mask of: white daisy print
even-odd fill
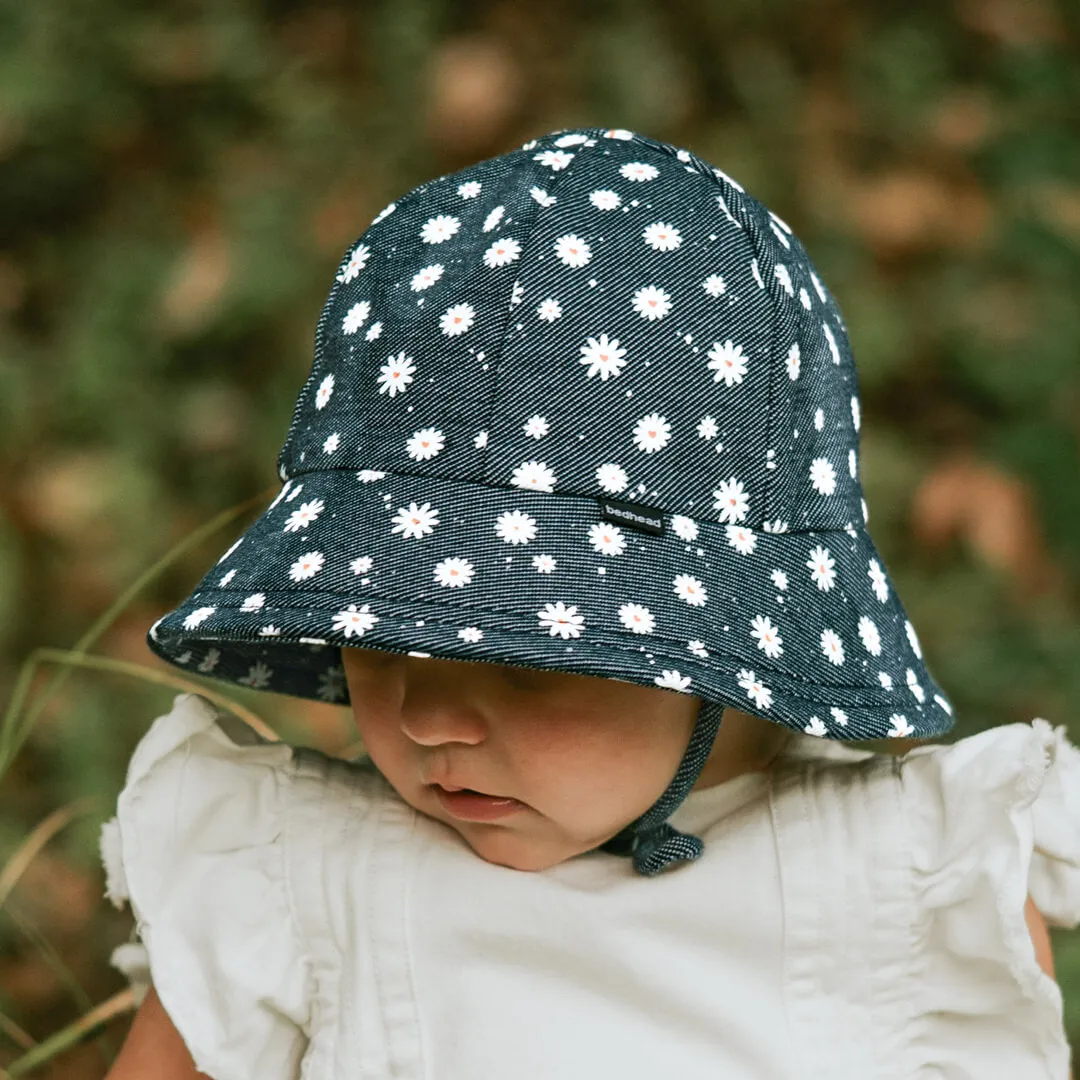
[[[554,250],[557,256],[564,265],[575,268],[583,267],[590,262],[592,255],[590,245],[581,238],[573,234],[566,234],[556,239],[554,243]]]
[[[857,475],[857,456],[854,449],[849,449],[848,454],[848,462],[849,474],[853,480]]]
[[[777,568],[770,572],[771,579],[778,590],[783,591],[787,590],[789,583],[788,576],[784,570]]]
[[[204,673],[212,672],[217,666],[221,655],[219,650],[215,648],[210,648],[205,657],[197,666],[197,670]]]
[[[195,628],[207,619],[216,610],[215,606],[204,606],[196,609],[186,616],[183,622],[184,629],[190,630]]]
[[[738,685],[745,690],[749,699],[762,709],[770,709],[772,702],[772,692],[756,676],[752,670],[743,669],[738,672]]]
[[[844,647],[838,634],[832,630],[827,628],[822,631],[820,641],[821,650],[830,663],[840,667],[845,661]]]
[[[250,667],[246,676],[238,678],[237,682],[255,689],[263,689],[269,685],[273,670],[260,661]]]
[[[752,531],[742,526],[728,524],[725,528],[728,542],[738,553],[745,555],[753,554],[756,548],[756,536]]]
[[[524,287],[520,281],[515,281],[512,288],[511,299],[511,305],[514,306],[520,304],[524,296]]]
[[[581,356],[579,362],[588,365],[586,376],[591,378],[598,374],[602,381],[619,375],[625,363],[626,349],[620,347],[618,339],[609,339],[606,334],[601,334],[598,339],[589,336],[585,345],[580,346]]]
[[[543,609],[537,613],[540,628],[549,630],[551,636],[560,636],[563,640],[580,637],[584,621],[583,616],[578,615],[576,605],[567,606],[560,601],[553,604],[548,602]]]
[[[273,637],[280,636],[281,630],[272,624],[270,624],[259,628],[259,635],[263,637]]]
[[[706,367],[714,371],[714,381],[719,383],[722,379],[727,387],[741,383],[746,373],[748,359],[742,352],[742,348],[729,339],[722,343],[715,341],[708,354],[710,360]]]
[[[811,715],[809,723],[804,726],[803,731],[809,735],[819,737],[825,737],[828,733],[825,725],[821,718],[815,715]]]
[[[622,530],[616,525],[604,522],[589,525],[588,535],[590,543],[597,553],[614,556],[624,554],[626,547],[626,542]]]
[[[698,436],[705,439],[713,439],[718,433],[718,426],[714,418],[710,415],[706,415],[699,422],[696,429]]]
[[[664,289],[654,286],[646,286],[637,290],[633,295],[632,304],[638,315],[651,321],[663,318],[671,309],[672,305],[670,296]]]
[[[895,713],[890,716],[890,720],[892,725],[886,735],[890,737],[906,737],[912,735],[915,730],[904,715]]]
[[[835,338],[831,330],[827,324],[823,323],[822,327],[825,334],[832,358],[834,364],[839,365],[841,361],[840,355]]]
[[[743,521],[746,517],[748,512],[748,497],[741,482],[736,477],[732,477],[727,481],[721,481],[719,487],[713,490],[714,505],[720,521],[736,523]]]
[[[774,274],[789,297],[794,297],[794,291],[789,271],[785,265],[781,264],[776,264],[774,268]]]
[[[782,639],[777,629],[768,617],[761,615],[756,615],[751,623],[751,635],[755,638],[757,646],[764,651],[767,657],[775,658],[783,654]]]
[[[495,228],[502,220],[505,214],[505,210],[504,206],[500,205],[492,209],[483,222],[482,229],[484,232],[488,232]]]
[[[326,438],[323,444],[323,449],[324,453],[329,454],[335,453],[340,444],[340,433],[334,432]]]
[[[584,134],[578,133],[568,133],[558,138],[555,142],[556,147],[567,147],[585,144],[589,145],[593,145],[594,141]]]
[[[393,520],[394,524],[391,533],[401,533],[403,538],[422,538],[433,533],[435,525],[439,524],[438,511],[431,508],[430,502],[425,502],[420,507],[413,500],[407,508],[399,508]]]
[[[476,627],[464,627],[458,631],[458,636],[461,640],[472,643],[479,642],[483,637],[483,631]]]
[[[429,219],[422,228],[421,237],[424,242],[430,244],[439,244],[453,237],[460,230],[460,221],[456,216],[440,214]]]
[[[292,581],[298,581],[310,579],[323,568],[325,558],[323,553],[317,551],[304,554],[295,560],[289,570],[289,576]]]
[[[604,211],[608,211],[616,209],[620,206],[622,201],[620,197],[616,192],[606,189],[601,189],[591,192],[589,197],[590,201],[595,208]]]
[[[650,454],[661,449],[669,443],[671,427],[667,420],[654,411],[638,420],[633,430],[633,436],[634,442],[638,449],[645,453]]]
[[[893,682],[891,676],[887,673],[883,671],[879,671],[877,677],[882,687],[887,690],[891,690],[893,686]]]
[[[415,431],[406,442],[406,450],[410,458],[414,460],[428,460],[440,453],[444,446],[445,438],[441,430],[431,427]]]
[[[700,658],[704,659],[708,658],[709,654],[703,642],[697,639],[689,641],[687,646],[690,651]]]
[[[707,590],[701,581],[691,575],[679,574],[673,579],[673,590],[676,596],[692,606],[698,607],[703,606],[707,603],[708,597]]]
[[[493,242],[491,246],[484,253],[483,260],[486,266],[493,268],[509,264],[519,258],[521,251],[521,244],[513,238],[503,238]]]
[[[547,554],[537,554],[532,557],[532,564],[535,570],[540,573],[549,574],[553,573],[556,568],[556,560],[551,556]]]
[[[689,688],[691,684],[691,680],[689,676],[682,676],[678,670],[672,669],[664,669],[660,676],[654,677],[653,681],[658,687],[683,692],[689,692]]]
[[[915,672],[909,668],[906,671],[906,680],[908,688],[916,699],[922,704],[925,700],[925,693],[918,681]]]
[[[682,243],[680,230],[672,225],[662,222],[651,223],[643,230],[642,237],[651,248],[658,251],[667,251],[676,250]]]
[[[381,321],[375,321],[368,329],[365,333],[365,339],[368,341],[376,340],[382,333],[382,325]]]
[[[595,475],[598,483],[603,490],[613,494],[623,491],[629,483],[628,475],[622,467],[615,463],[604,463],[597,467]]]
[[[319,386],[316,393],[315,403],[316,409],[322,410],[328,403],[333,391],[335,381],[333,374],[329,374],[324,377]]]
[[[334,615],[333,630],[342,632],[347,639],[355,635],[361,638],[378,620],[378,616],[371,612],[369,604],[358,605],[351,604]]]
[[[764,289],[765,287],[764,281],[761,275],[759,265],[756,258],[751,260],[751,268],[752,274],[759,288]]]
[[[367,244],[359,243],[352,252],[346,264],[337,278],[338,282],[346,283],[355,279],[366,264],[371,252]]]
[[[479,431],[474,437],[474,447],[477,449],[484,449],[488,443],[488,431]]]
[[[444,275],[444,264],[436,263],[423,268],[414,274],[411,280],[411,289],[415,292],[422,291],[432,286]]]
[[[636,182],[642,182],[654,179],[658,176],[658,170],[650,164],[638,162],[631,162],[621,166],[619,171],[621,176],[625,179]]]
[[[532,438],[539,439],[545,436],[549,430],[549,424],[545,417],[535,414],[529,418],[522,427],[525,435]]]
[[[934,700],[947,714],[952,715],[953,710],[949,702],[945,698],[938,694],[934,694]]]
[[[556,198],[537,186],[530,187],[530,194],[535,201],[541,206],[545,208],[555,204]]]
[[[234,568],[221,577],[219,581],[219,587],[225,587],[230,583],[238,571]]]
[[[345,684],[344,668],[338,666],[333,666],[319,675],[320,684],[317,693],[320,699],[329,703],[341,700],[344,696]]]
[[[809,472],[811,484],[819,494],[825,496],[832,495],[835,491],[835,470],[825,457],[818,457],[812,461]]]
[[[879,631],[872,619],[865,615],[860,617],[858,624],[858,632],[864,646],[868,652],[875,656],[879,656],[882,650]]]
[[[475,310],[470,303],[460,303],[447,309],[440,318],[440,329],[448,336],[457,336],[468,331],[471,327],[475,318]]]
[[[561,305],[557,299],[549,298],[541,302],[537,309],[537,316],[543,321],[548,322],[552,322],[561,317],[562,313]]]
[[[823,430],[824,424],[824,411],[819,407],[815,412],[813,420],[814,426],[817,431]]]
[[[474,198],[479,195],[482,187],[481,182],[477,181],[468,181],[463,183],[457,188],[457,192],[460,197],[467,200]]]
[[[816,291],[820,299],[823,304],[827,302],[827,297],[820,280],[812,270],[810,275]]]
[[[793,381],[799,378],[801,366],[801,353],[797,342],[791,346],[786,356],[785,365],[789,379]]]
[[[528,543],[536,537],[537,525],[536,519],[526,513],[519,510],[502,512],[496,519],[495,528],[496,534],[504,541],[515,545]]]
[[[920,644],[913,626],[910,621],[905,620],[905,630],[911,647],[917,658],[922,659],[922,652]]]
[[[703,287],[709,296],[715,298],[724,294],[726,289],[723,277],[718,274],[712,274],[703,282]]]
[[[870,559],[868,565],[868,575],[871,581],[872,588],[879,602],[885,603],[888,595],[888,587],[886,575],[878,561],[875,559]]]
[[[386,473],[382,471],[367,469],[357,471],[356,475],[357,479],[366,483],[376,481],[385,477]]]
[[[466,586],[471,582],[475,572],[474,565],[467,559],[453,557],[442,560],[434,566],[434,579],[440,585],[453,588]]]
[[[833,706],[834,707],[830,707],[830,712],[835,722],[841,726],[846,726],[848,722],[848,714],[841,708]]]
[[[252,612],[261,610],[265,604],[265,594],[261,593],[252,594],[245,598],[241,605],[240,611],[244,612]]]
[[[565,169],[573,159],[574,155],[562,150],[546,150],[534,156],[534,160],[556,172]]]
[[[407,356],[403,351],[394,356],[388,357],[386,362],[380,369],[378,393],[386,393],[392,398],[399,392],[404,393],[408,384],[412,382],[415,369],[413,358]]]
[[[510,481],[512,485],[525,489],[548,492],[552,492],[555,479],[553,471],[544,463],[532,460],[520,464],[514,471]]]
[[[860,403],[858,397],[852,396],[850,401],[853,425],[856,432],[860,431],[861,416]]]
[[[671,521],[671,525],[677,536],[686,541],[692,541],[698,538],[699,530],[697,523],[691,518],[687,516],[677,514],[672,516]]]
[[[368,301],[361,301],[353,304],[343,320],[342,327],[344,333],[351,334],[360,328],[370,314],[371,306]]]
[[[806,565],[811,572],[811,578],[816,586],[823,591],[829,591],[835,583],[835,562],[827,548],[820,546],[811,549]]]
[[[305,528],[317,519],[325,507],[323,500],[315,499],[301,504],[299,508],[291,512],[283,528],[283,532],[293,532]]]
[[[623,626],[635,633],[642,634],[649,634],[654,632],[655,620],[649,609],[642,605],[635,603],[624,603],[619,607],[618,614]]]
[[[355,575],[367,574],[372,569],[373,559],[371,556],[361,556],[354,559],[350,562],[350,568]]]
[[[775,519],[761,523],[764,532],[776,534],[786,533],[789,528],[789,524],[781,519]]]

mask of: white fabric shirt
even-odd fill
[[[262,738],[195,695],[184,693],[139,742],[102,845],[111,899],[131,903],[141,945],[121,947],[114,961],[138,981],[137,954],[144,945],[148,976],[201,1071],[218,1080],[569,1080],[678,1078],[682,1080],[988,1080],[1065,1080],[1069,1066],[1059,987],[1039,968],[1023,915],[1028,891],[1052,925],[1075,927],[1080,919],[1080,752],[1045,721],[999,727],[947,746],[926,745],[898,759],[799,734],[772,768],[692,793],[670,820],[705,840],[704,856],[649,879],[638,876],[629,859],[594,851],[538,873],[514,871],[480,860],[455,831],[406,805],[370,763],[351,763]]]

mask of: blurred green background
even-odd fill
[[[36,646],[70,647],[129,583],[195,528],[229,506],[277,488],[274,460],[310,362],[314,327],[339,257],[385,204],[411,186],[560,127],[624,126],[692,149],[733,176],[793,226],[843,306],[859,367],[864,411],[862,472],[873,533],[918,630],[931,668],[959,709],[954,737],[1040,715],[1080,736],[1080,13],[1075,0],[694,0],[524,3],[388,0],[384,2],[0,0],[0,691],[5,702],[22,663]],[[78,671],[51,701],[0,787],[0,839],[7,854],[51,811],[85,795],[100,801],[30,863],[0,917],[0,1062],[125,985],[106,960],[131,923],[105,904],[96,843],[135,741],[172,700],[173,690],[117,675]],[[149,624],[182,598],[255,513],[214,535],[151,583],[96,647],[99,653],[165,671],[142,642]],[[290,739],[338,751],[349,741],[348,714],[329,706],[230,691]],[[100,1078],[127,1025],[118,1019],[101,1042],[72,1050],[38,1076]],[[1080,1044],[1080,934],[1053,936],[1070,1034]]]

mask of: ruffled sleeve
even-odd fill
[[[1028,894],[1051,925],[1074,928],[1080,921],[1080,751],[1066,739],[1065,729],[1036,718],[1031,724],[1013,724],[991,729],[950,746],[918,746],[901,759],[900,769],[912,840],[916,899],[919,905],[916,965],[919,971],[921,1064],[951,1077],[1029,1075],[1033,1061],[1041,1065],[1039,1075],[1066,1080],[1070,1054],[1063,1030],[1061,989],[1040,969],[1023,912]]]
[[[171,712],[156,719],[131,758],[115,818],[105,824],[100,837],[108,897],[119,907],[130,901],[139,940],[119,947],[112,960],[129,978],[138,995],[150,981],[192,1055],[196,1068],[217,1080],[296,1080],[308,1039],[312,975],[290,905],[284,850],[292,747],[267,741],[234,717],[217,714],[209,703],[194,694],[177,695]]]

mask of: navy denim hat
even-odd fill
[[[791,229],[723,172],[691,153],[623,129],[552,132],[508,153],[416,187],[380,213],[340,265],[315,332],[315,357],[278,460],[282,491],[179,606],[151,627],[148,645],[170,663],[233,683],[328,702],[347,702],[340,646],[570,671],[697,695],[705,702],[678,776],[651,811],[609,843],[645,874],[700,852],[700,842],[663,824],[699,776],[725,704],[827,740],[938,736],[952,727],[952,708],[923,663],[919,642],[867,530],[858,469],[859,402],[853,357],[839,309]]]

